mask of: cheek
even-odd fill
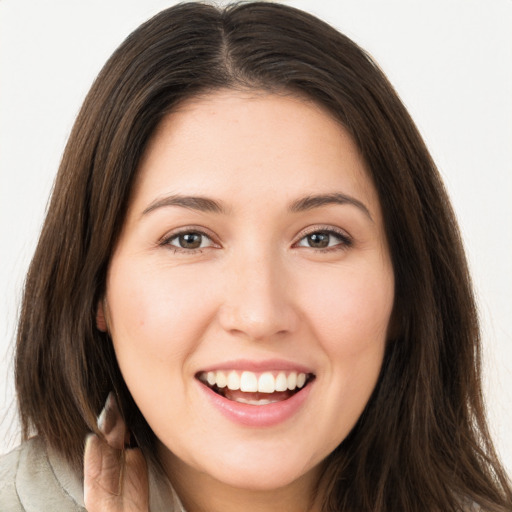
[[[394,299],[394,286],[391,272],[368,271],[362,272],[350,269],[344,272],[332,272],[320,279],[316,279],[314,288],[304,295],[308,298],[307,309],[311,323],[316,335],[328,353],[345,357],[354,356],[384,345]]]
[[[152,365],[156,360],[165,363],[180,360],[193,350],[211,314],[210,307],[205,299],[210,295],[201,280],[188,269],[177,272],[158,264],[145,266],[114,264],[109,278],[107,300],[109,309],[111,332],[120,364],[130,356],[139,358],[137,366],[141,367],[145,361]]]
[[[209,293],[205,291],[205,284],[196,273],[184,267],[179,272],[160,262],[154,262],[150,265],[139,265],[127,260],[111,264],[108,286],[107,300],[109,309],[111,334],[119,366],[126,384],[142,413],[157,435],[162,434],[158,428],[169,424],[169,409],[184,420],[195,417],[190,405],[189,391],[184,385],[188,372],[188,362],[203,336],[213,309],[212,301],[208,302]],[[196,418],[196,424],[203,424]]]
[[[329,411],[325,415],[326,429],[330,434],[330,441],[334,447],[348,435],[363,411],[376,385],[382,364],[386,343],[387,331],[394,299],[394,283],[391,271],[373,271],[367,269],[363,273],[356,269],[345,272],[334,272],[329,276],[316,280],[314,289],[308,295],[308,316],[311,328],[326,357],[323,376],[325,384],[323,396],[331,398]]]

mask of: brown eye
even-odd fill
[[[195,249],[201,246],[202,239],[202,235],[195,233],[188,233],[178,236],[178,240],[180,247],[190,249]]]
[[[307,236],[306,238],[309,246],[315,248],[325,248],[329,246],[330,236],[328,233],[318,232]]]
[[[321,250],[323,249],[327,250],[340,248],[339,249],[350,247],[352,244],[350,237],[342,233],[332,230],[321,230],[312,232],[302,238],[295,246]]]
[[[210,238],[204,234],[199,232],[185,232],[174,236],[168,240],[168,244],[179,249],[189,250],[193,250],[211,246],[212,242]]]

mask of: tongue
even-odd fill
[[[273,402],[282,401],[287,399],[291,397],[293,393],[290,391],[276,392],[272,393],[252,392],[243,392],[239,390],[231,390],[225,387],[222,391],[225,398],[234,401],[240,399],[244,401],[248,401],[269,400]]]

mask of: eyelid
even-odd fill
[[[319,232],[333,234],[339,237],[344,243],[338,245],[320,249],[311,247],[312,250],[323,251],[333,250],[337,248],[344,248],[352,246],[353,242],[353,238],[349,234],[349,233],[342,229],[331,225],[313,225],[315,226],[310,226],[304,229],[297,235],[296,240],[292,245],[293,247],[297,247],[299,242],[309,235]]]
[[[197,233],[208,238],[212,243],[211,247],[219,248],[221,245],[218,241],[216,236],[209,230],[203,227],[193,225],[189,226],[184,226],[168,232],[158,241],[158,245],[172,247],[177,252],[184,252],[190,254],[195,252],[204,250],[206,248],[188,249],[182,248],[170,244],[170,241],[183,234],[188,233]],[[343,243],[325,248],[310,248],[314,250],[323,252],[336,249],[350,247],[353,243],[352,237],[343,229],[330,225],[312,225],[300,231],[291,247],[296,247],[299,242],[306,237],[314,233],[320,232],[333,234],[339,237]]]
[[[182,248],[170,244],[170,241],[181,235],[189,233],[196,233],[206,237],[213,243],[210,247],[220,247],[220,243],[217,241],[217,237],[209,230],[203,227],[192,225],[190,226],[184,226],[167,232],[158,242],[158,246],[168,246],[173,248],[177,252],[185,252],[190,254],[195,252],[204,250],[206,248],[188,249]]]

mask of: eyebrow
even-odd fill
[[[355,198],[342,193],[330,193],[328,194],[310,195],[295,201],[290,205],[290,211],[295,212],[301,212],[333,204],[338,204],[343,205],[348,204],[356,207],[360,209],[373,223],[373,219],[368,208],[362,202]]]
[[[163,207],[176,206],[203,212],[222,214],[226,214],[226,208],[219,201],[203,196],[187,196],[175,194],[154,201],[141,213],[144,215]],[[344,205],[348,204],[359,208],[373,223],[373,219],[367,207],[359,200],[342,193],[330,193],[326,194],[309,195],[296,200],[291,203],[288,209],[294,213],[302,212],[333,204]]]
[[[225,213],[225,210],[219,202],[210,198],[199,196],[185,196],[175,194],[177,195],[171,195],[154,201],[143,211],[142,215],[145,215],[161,207],[176,206],[180,207],[204,212],[219,213]]]

